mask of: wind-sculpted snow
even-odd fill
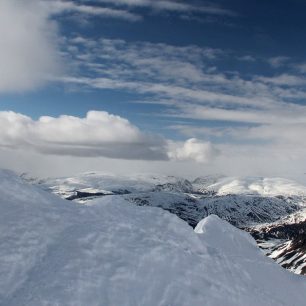
[[[216,306],[303,305],[306,297],[306,280],[284,270],[262,254],[249,235],[235,228],[215,216],[211,216],[200,222],[195,231],[176,216],[158,208],[138,207],[127,202],[120,196],[107,196],[84,205],[62,200],[33,186],[28,185],[9,172],[0,172],[0,189],[2,196],[0,200],[0,305],[10,306],[23,305],[55,305],[162,306],[205,305]]]

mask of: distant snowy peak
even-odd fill
[[[96,198],[112,195],[122,196],[128,201],[141,206],[149,206],[160,207],[173,213],[190,224],[194,226],[203,218],[210,214],[214,214],[236,226],[243,227],[266,222],[274,222],[280,218],[284,218],[303,209],[305,205],[304,200],[295,194],[301,194],[306,188],[288,180],[280,179],[256,178],[233,178],[220,175],[201,177],[192,182],[185,179],[171,176],[151,175],[132,175],[128,177],[118,176],[101,173],[86,173],[75,177],[46,180],[42,186],[66,199],[75,200],[81,203],[85,203]],[[293,198],[285,195],[291,194]]]
[[[121,176],[100,172],[87,172],[73,177],[59,178],[51,178],[43,180],[34,179],[23,175],[30,183],[43,185],[51,189],[57,194],[71,196],[73,192],[91,188],[96,192],[119,193],[128,193],[158,191],[163,191],[189,193],[196,193],[206,195],[215,195],[219,196],[235,194],[252,195],[273,197],[274,196],[295,196],[306,197],[306,187],[292,180],[280,178],[250,177],[227,177],[223,175],[210,175],[199,177],[192,181],[182,178],[173,176],[150,174],[142,174],[126,176]]]
[[[238,194],[248,194],[264,196],[276,196],[280,195],[287,196],[306,196],[306,187],[299,184],[291,180],[279,178],[250,177],[238,178],[240,177],[226,177],[218,176],[216,177],[211,177],[199,178],[194,181],[194,186],[196,191],[205,193],[209,192],[213,192],[217,195]]]
[[[225,178],[225,176],[220,174],[215,174],[217,175],[208,175],[199,177],[194,180],[193,181],[192,183],[195,187],[202,188],[208,187],[219,182],[220,180]]]
[[[177,180],[174,182],[170,182],[162,184],[159,184],[155,186],[154,191],[163,191],[174,192],[189,193],[193,193],[193,187],[191,183],[188,180],[184,179],[179,179],[181,180]]]
[[[163,191],[181,193],[193,193],[193,185],[186,179],[172,176],[154,175],[151,174],[145,175],[118,176],[96,172],[91,172],[89,173],[85,173],[74,177],[49,179],[40,182],[41,185],[64,198],[78,198],[78,194],[87,192],[92,194],[94,197],[94,194],[104,195],[111,194],[123,194],[138,193],[159,191]]]

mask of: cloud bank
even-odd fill
[[[37,120],[14,112],[0,112],[0,161],[1,167],[9,167],[18,171],[29,171],[43,175],[62,175],[91,170],[111,171],[116,173],[139,172],[155,172],[179,175],[194,176],[217,172],[232,175],[251,175],[284,176],[298,178],[303,178],[304,170],[300,168],[305,162],[306,153],[304,136],[305,126],[301,124],[293,125],[288,129],[281,125],[274,128],[270,126],[260,126],[249,129],[239,128],[210,128],[203,129],[195,128],[187,134],[185,125],[183,129],[187,137],[198,135],[200,139],[192,138],[182,141],[175,141],[166,139],[160,136],[145,133],[124,118],[99,111],[90,111],[85,118],[63,115],[57,118],[51,117],[41,117]],[[204,135],[213,134],[218,139],[229,139],[218,143],[200,140]]]
[[[30,150],[48,155],[64,155],[82,157],[104,157],[116,159],[143,160],[173,160],[177,161],[184,160],[191,160],[202,163],[207,162],[211,157],[212,149],[210,145],[206,143],[202,143],[194,139],[187,140],[185,144],[176,144],[171,146],[169,141],[159,136],[146,133],[141,131],[127,120],[121,117],[100,111],[89,111],[85,118],[63,115],[57,118],[44,116],[40,118],[36,121],[27,116],[12,112],[0,112],[0,147],[9,149]]]
[[[118,116],[112,115],[106,112],[90,111],[85,118],[81,118],[63,115],[57,118],[49,117],[41,117],[36,121],[24,115],[12,112],[0,112],[0,146],[3,148],[22,149],[31,150],[45,154],[64,155],[90,157],[97,157],[101,156],[105,157],[127,159],[152,160],[167,160],[166,142],[163,138],[141,132],[138,128],[134,126],[127,120]]]

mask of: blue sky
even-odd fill
[[[129,166],[137,161],[148,171],[151,166],[143,166],[143,161],[162,162],[154,169],[177,169],[183,173],[186,168],[212,172],[225,172],[237,175],[244,174],[302,176],[301,165],[305,164],[306,143],[303,139],[306,126],[305,85],[306,60],[305,19],[306,3],[300,0],[286,1],[258,1],[227,0],[210,2],[206,1],[152,0],[73,0],[34,0],[25,5],[21,0],[5,1],[1,4],[0,38],[4,47],[0,53],[0,64],[3,68],[0,74],[0,111],[5,130],[0,137],[4,165],[11,150],[50,159],[70,158],[71,164],[85,164],[80,170],[96,167],[99,158],[103,159],[101,169],[111,159]],[[88,125],[93,129],[91,143],[86,136]],[[92,110],[97,111],[95,116],[86,116]],[[130,134],[122,136],[122,130],[130,130]],[[74,129],[85,137],[75,136]],[[119,155],[118,149],[128,153]]]

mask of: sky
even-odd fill
[[[306,2],[301,0],[225,0],[208,1],[150,0],[1,0],[0,5],[0,167],[41,176],[61,176],[87,171],[102,171],[123,174],[142,172],[154,172],[191,177],[210,174],[261,176],[280,176],[306,181],[306,102],[306,51],[305,26]]]

